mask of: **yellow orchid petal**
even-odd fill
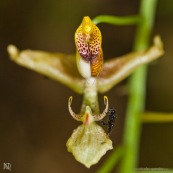
[[[85,16],[81,24],[76,31],[75,36],[75,41],[77,52],[77,64],[79,71],[84,78],[95,77],[99,75],[102,69],[103,63],[103,54],[101,45],[102,43],[102,38],[101,33],[99,29],[91,20],[88,16]]]

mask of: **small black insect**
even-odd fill
[[[108,117],[108,121],[106,121],[108,122],[100,121],[102,125],[107,126],[107,131],[108,137],[112,131],[112,130],[114,126],[116,116],[116,112],[114,108],[110,108],[107,113]]]

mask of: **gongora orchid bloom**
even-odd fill
[[[106,107],[104,111],[100,113],[98,102],[98,93],[104,93],[108,91],[113,87],[132,73],[137,67],[155,60],[163,54],[163,48],[161,40],[158,36],[154,38],[154,44],[146,50],[139,51],[130,53],[121,57],[111,59],[103,63],[102,38],[99,28],[92,22],[88,16],[83,18],[83,19],[75,34],[76,55],[68,55],[60,53],[52,53],[40,51],[26,50],[20,51],[13,45],[8,45],[8,52],[12,60],[18,64],[49,77],[67,86],[76,92],[83,95],[83,102],[79,113],[74,113],[71,107],[72,97],[69,98],[68,105],[69,111],[74,119],[83,123],[72,134],[67,143],[68,151],[72,152],[76,159],[87,167],[97,163],[106,152],[108,150],[112,149],[112,142],[101,126],[100,126],[95,122],[100,120],[105,116],[108,109],[108,98],[104,97]]]

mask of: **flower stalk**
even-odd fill
[[[125,148],[125,154],[122,160],[120,167],[120,173],[132,173],[137,166],[138,160],[138,152],[140,136],[141,126],[141,112],[144,110],[145,106],[145,100],[146,84],[147,66],[145,65],[146,66],[142,66],[134,72],[129,81],[129,97],[126,115],[125,126],[125,130],[124,135],[123,144]],[[155,12],[157,0],[141,0],[140,10],[139,14],[143,17],[143,21],[137,26],[137,31],[135,40],[134,45],[134,50],[140,50],[148,48],[150,36],[152,31],[155,14]]]

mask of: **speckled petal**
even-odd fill
[[[77,53],[76,57],[77,61],[77,66],[79,69],[80,74],[81,72],[82,77],[86,78],[93,77],[97,77],[100,73],[102,69],[103,63],[103,53],[101,45],[102,45],[102,37],[101,33],[99,29],[91,20],[88,16],[85,16],[82,21],[82,22],[75,32],[75,41]]]

